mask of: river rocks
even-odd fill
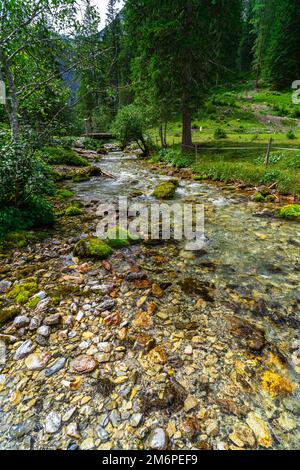
[[[120,424],[121,420],[121,416],[120,414],[117,410],[113,410],[110,415],[110,419],[113,426],[116,427]]]
[[[234,428],[232,433],[228,436],[234,444],[238,447],[242,448],[246,446],[247,447],[254,447],[256,443],[256,440],[254,435],[250,427],[243,423],[238,423]]]
[[[279,374],[275,372],[269,371],[265,371],[262,377],[261,382],[262,389],[268,392],[273,399],[279,395],[286,395],[291,394],[293,390],[293,386],[291,382],[286,378]]]
[[[94,440],[91,438],[87,438],[81,443],[80,448],[82,450],[92,450],[95,446]]]
[[[57,313],[58,314],[53,314],[48,316],[44,318],[43,323],[43,324],[47,326],[51,326],[58,325],[60,322],[61,324],[61,314]]]
[[[148,329],[152,328],[153,324],[153,322],[152,317],[145,312],[141,312],[137,314],[133,321],[133,325],[138,328],[147,329]]]
[[[251,323],[245,320],[243,320],[237,317],[233,317],[228,319],[229,327],[230,331],[234,336],[238,338],[239,342],[245,347],[249,349],[254,352],[260,352],[264,348],[266,343],[264,331]]]
[[[130,425],[135,428],[139,426],[141,423],[143,419],[143,414],[141,413],[137,413],[133,414],[130,420]]]
[[[113,309],[115,305],[115,301],[112,299],[108,299],[104,301],[97,306],[97,311],[101,313],[102,312],[106,311],[111,310]]]
[[[155,450],[166,450],[168,446],[169,438],[166,432],[163,428],[157,428],[152,431],[151,432],[147,438],[145,445],[146,449]]]
[[[189,395],[186,399],[184,403],[184,408],[186,412],[190,411],[196,407],[198,406],[198,400],[196,399],[191,395]]]
[[[214,300],[215,288],[214,284],[201,281],[195,278],[184,278],[179,284],[183,292],[188,295],[195,295],[200,297],[204,300],[208,302],[213,302]]]
[[[77,423],[73,422],[69,424],[66,429],[66,434],[70,437],[72,437],[76,439],[80,439],[81,436],[79,431]]]
[[[254,434],[255,435],[259,445],[265,448],[267,448],[271,447],[272,443],[272,438],[269,431],[267,424],[259,417],[254,413],[250,412],[247,417],[246,421],[248,425],[252,430]]]
[[[34,350],[36,346],[33,344],[31,340],[27,340],[21,344],[15,353],[14,358],[14,360],[18,360],[22,359],[28,355]]]
[[[63,369],[66,363],[66,358],[62,357],[55,360],[55,361],[52,365],[45,370],[45,375],[46,377],[50,377],[58,372],[62,369]]]
[[[17,316],[14,320],[13,324],[16,329],[20,329],[28,326],[30,322],[30,318],[24,315],[20,315],[22,316]]]
[[[98,350],[101,352],[106,353],[110,353],[112,349],[112,344],[108,342],[99,342],[97,345]]]
[[[9,290],[12,285],[12,282],[11,282],[7,280],[1,280],[0,283],[0,293],[3,293]]]
[[[37,330],[37,334],[42,336],[45,337],[49,337],[51,332],[51,328],[49,326],[43,325],[44,326],[40,326]]]
[[[32,331],[37,330],[42,323],[42,317],[38,316],[34,316],[33,318],[32,316],[29,326],[29,330]]]
[[[19,439],[26,435],[30,433],[34,427],[34,422],[30,420],[28,420],[24,422],[10,427],[9,432],[10,436],[14,439]]]
[[[34,371],[39,371],[44,369],[48,362],[51,356],[47,353],[41,352],[43,353],[37,354],[32,354],[27,357],[26,356],[25,362],[27,369]]]
[[[56,412],[52,411],[47,415],[45,425],[45,431],[48,433],[53,434],[59,431],[59,430],[61,426],[62,418],[61,420],[61,415]]]
[[[94,371],[97,366],[97,362],[92,357],[85,355],[81,355],[76,358],[72,361],[70,366],[72,371],[80,374],[86,374]]]

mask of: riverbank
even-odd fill
[[[173,177],[156,165],[151,169],[132,157],[113,152],[97,163],[104,172],[112,173],[116,178],[95,177],[88,181],[66,183],[70,198],[56,206],[59,215],[57,224],[47,238],[20,246],[1,258],[1,310],[10,308],[13,318],[1,327],[1,340],[6,342],[6,361],[0,365],[0,447],[12,449],[220,449],[297,449],[299,432],[299,342],[296,338],[299,329],[298,300],[300,241],[296,223],[257,216],[258,205],[241,192],[236,194],[232,190],[193,180],[183,172],[174,199],[181,204],[189,201],[205,204],[207,245],[200,252],[188,253],[180,243],[138,244],[115,250],[107,260],[74,256],[74,248],[78,240],[94,234],[97,222],[96,210],[100,201],[113,202],[121,194],[135,201],[152,202],[151,195],[156,185]],[[64,211],[68,205],[80,208],[81,213],[68,217]]]

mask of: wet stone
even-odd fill
[[[32,421],[28,420],[26,422],[11,426],[10,430],[9,431],[10,436],[15,439],[19,439],[31,432],[34,427],[34,423]]]
[[[50,367],[45,370],[45,376],[48,377],[49,377],[60,371],[62,369],[63,369],[66,363],[66,358],[62,357],[58,359],[50,366]]]
[[[47,416],[46,418],[45,427],[46,432],[52,434],[58,432],[61,426],[61,415],[55,412],[50,412]]]
[[[0,283],[0,293],[3,293],[7,291],[12,286],[12,282],[5,280],[1,280]]]
[[[47,326],[51,326],[59,324],[61,321],[61,315],[59,314],[53,314],[48,316],[43,320],[43,324]]]
[[[110,417],[110,419],[113,426],[116,427],[120,424],[121,420],[121,416],[119,412],[115,409],[111,412]]]
[[[89,373],[93,371],[94,371],[97,366],[97,362],[91,357],[86,355],[81,355],[74,359],[71,363],[71,370],[72,370],[77,373],[82,374]]]
[[[26,327],[29,325],[30,321],[29,317],[28,317],[24,315],[20,315],[22,316],[17,316],[14,320],[13,324],[16,329],[18,329]]]
[[[49,326],[44,325],[40,326],[37,330],[37,334],[45,337],[49,337],[51,332],[51,328]]]
[[[22,359],[28,355],[35,349],[35,345],[33,344],[31,340],[26,340],[17,350],[15,353],[14,358],[14,360],[18,360]]]
[[[166,450],[168,446],[168,436],[166,432],[163,428],[157,428],[153,430],[147,438],[146,441],[146,448],[152,450]]]

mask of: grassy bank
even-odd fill
[[[229,146],[236,149],[232,150],[208,150],[206,145],[204,148],[199,146],[197,158],[194,152],[189,155],[182,155],[178,145],[167,150],[161,151],[153,158],[156,160],[160,160],[177,168],[192,167],[196,179],[209,179],[215,181],[222,181],[228,183],[243,182],[249,185],[257,186],[260,185],[271,185],[276,183],[278,192],[284,194],[289,194],[300,197],[300,151],[287,151],[275,150],[271,153],[269,166],[267,168],[264,163],[265,155],[265,151],[260,149],[257,145],[248,143],[249,150],[240,149],[241,146],[231,141]],[[213,142],[209,145],[213,148],[220,144]]]
[[[167,139],[169,150],[161,150],[155,158],[177,167],[192,167],[197,179],[209,179],[230,183],[241,181],[250,185],[268,185],[277,184],[277,189],[280,193],[300,196],[300,106],[292,104],[292,90],[280,93],[264,88],[255,91],[252,82],[242,82],[235,85],[234,89],[218,88],[214,89],[194,118],[193,123],[192,138],[198,149],[197,153],[191,148],[191,155],[181,155],[180,148],[182,127],[178,119],[168,124]],[[267,145],[271,137],[274,140],[269,165],[267,169],[264,163]],[[153,142],[159,146],[159,137],[157,129],[150,129],[149,133]]]

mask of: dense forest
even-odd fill
[[[299,449],[299,405],[300,343],[299,339],[300,103],[300,0],[141,0],[109,0],[104,19],[97,0],[0,0],[0,448],[69,449],[235,450],[268,448]],[[115,204],[120,195],[148,207],[156,202],[191,206],[193,223],[197,206],[202,206],[205,222],[201,248],[189,251],[183,241],[136,235],[120,225],[120,210],[116,210],[113,233],[108,231],[104,239],[98,236],[99,206]],[[162,223],[157,221],[159,235]]]

